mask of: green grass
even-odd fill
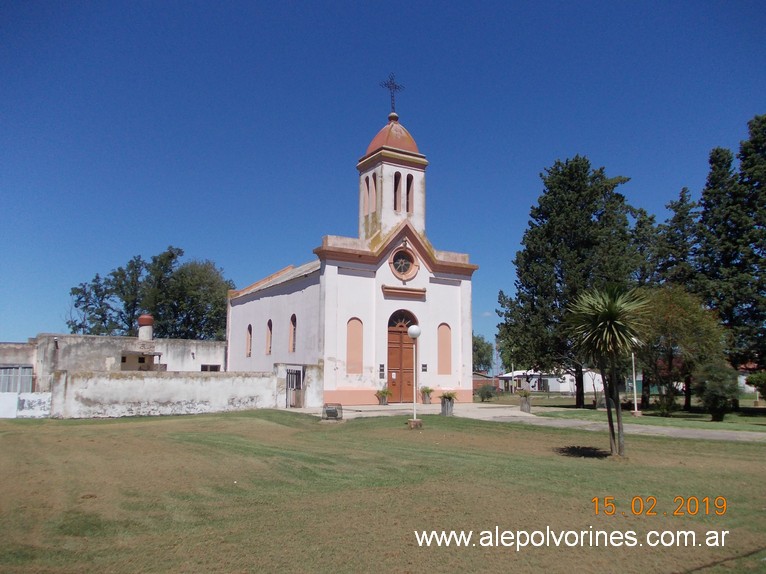
[[[715,430],[722,430],[766,432],[766,411],[762,414],[752,414],[752,412],[728,413],[723,422],[712,422],[708,413],[676,411],[668,418],[651,411],[645,411],[641,417],[634,417],[628,412],[624,412],[624,423],[633,424]],[[600,422],[606,422],[606,414],[605,410],[583,409],[572,409],[552,411],[541,409],[533,412],[538,416],[550,418],[564,418]]]
[[[91,421],[0,421],[0,479],[4,486],[0,509],[0,571],[5,572],[481,572],[614,572],[617,559],[620,572],[759,571],[766,556],[766,493],[760,487],[764,472],[763,445],[631,436],[625,461],[602,456],[609,443],[605,434],[425,415],[423,431],[406,430],[406,417],[365,418],[334,425],[290,412],[266,410],[232,414]],[[631,529],[640,533],[661,529],[730,530],[730,543],[724,548],[529,548],[518,553],[508,548],[420,548],[415,543],[414,530],[495,529]],[[725,515],[672,516],[675,497],[726,497],[728,506]],[[658,516],[633,516],[630,505],[634,497],[656,497]],[[595,515],[592,498],[615,497],[617,516]]]

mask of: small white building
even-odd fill
[[[216,372],[225,370],[225,342],[169,339],[154,339],[152,334],[153,318],[147,314],[139,317],[139,337],[60,334],[40,334],[24,343],[0,343],[0,392],[50,392],[53,374],[57,371],[86,371],[98,373],[112,373],[128,371],[191,372]]]
[[[501,385],[504,391],[512,391],[520,389],[560,393],[574,395],[576,391],[575,379],[574,375],[567,373],[558,374],[552,373],[545,373],[532,370],[518,370],[500,375]],[[584,393],[603,393],[603,382],[599,372],[586,368],[583,372]]]
[[[300,373],[308,366],[318,367],[320,375],[313,389],[306,389],[304,406],[319,406],[323,401],[352,405],[377,403],[375,392],[386,386],[391,392],[390,402],[413,402],[413,378],[417,371],[417,385],[434,388],[436,397],[443,390],[456,391],[460,400],[472,400],[472,350],[471,277],[477,266],[470,263],[468,255],[436,250],[425,234],[426,189],[425,172],[428,162],[407,130],[399,122],[398,115],[392,112],[357,164],[359,189],[348,196],[358,203],[358,237],[325,236],[314,252],[316,259],[297,267],[289,266],[245,288],[230,292],[228,309],[227,362],[229,371],[272,371],[276,365],[288,365],[288,372]],[[417,342],[407,335],[408,326],[418,324],[423,332]],[[286,382],[298,389],[302,383],[299,376]]]

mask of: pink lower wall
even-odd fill
[[[378,400],[373,389],[364,389],[324,390],[324,403],[339,403],[343,405],[378,405]],[[464,390],[457,390],[457,401],[462,402],[471,403],[473,399],[472,390],[466,389]],[[432,394],[432,403],[438,403],[441,392],[447,389],[437,389]],[[423,401],[418,396],[418,403]]]

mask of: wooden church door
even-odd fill
[[[401,310],[394,313],[389,320],[388,331],[388,388],[393,394],[388,401],[398,403],[407,403],[413,401],[414,365],[414,359],[413,354],[415,341],[407,333],[408,326],[418,323],[412,314],[406,311]]]

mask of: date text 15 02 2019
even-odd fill
[[[713,497],[677,496],[673,498],[673,506],[664,511],[658,507],[657,496],[634,496],[623,508],[619,508],[614,496],[592,497],[595,515],[603,514],[608,516],[617,515],[625,516],[632,515],[655,516],[659,515],[664,516],[685,516],[708,515],[723,516],[727,510],[727,499],[722,496]]]

